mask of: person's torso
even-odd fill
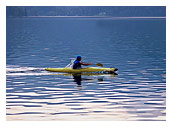
[[[81,67],[81,62],[76,60],[75,60],[73,65],[73,69],[80,69]]]

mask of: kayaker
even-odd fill
[[[93,65],[93,63],[84,63],[80,60],[82,60],[82,58],[79,54],[76,59],[73,63],[73,69],[80,69],[81,67],[81,65],[86,65],[84,66]]]

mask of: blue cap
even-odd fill
[[[78,54],[77,59],[83,58],[79,55]]]

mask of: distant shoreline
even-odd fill
[[[142,16],[136,17],[137,16],[133,17],[120,17],[106,16],[22,16],[18,18],[106,18],[121,19],[155,19],[153,18],[158,19],[166,19],[166,17],[145,17],[147,16],[143,17]],[[19,17],[13,16],[7,16],[10,18],[17,18]]]

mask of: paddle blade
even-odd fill
[[[98,63],[95,65],[102,67],[103,67],[103,64],[99,63]]]

